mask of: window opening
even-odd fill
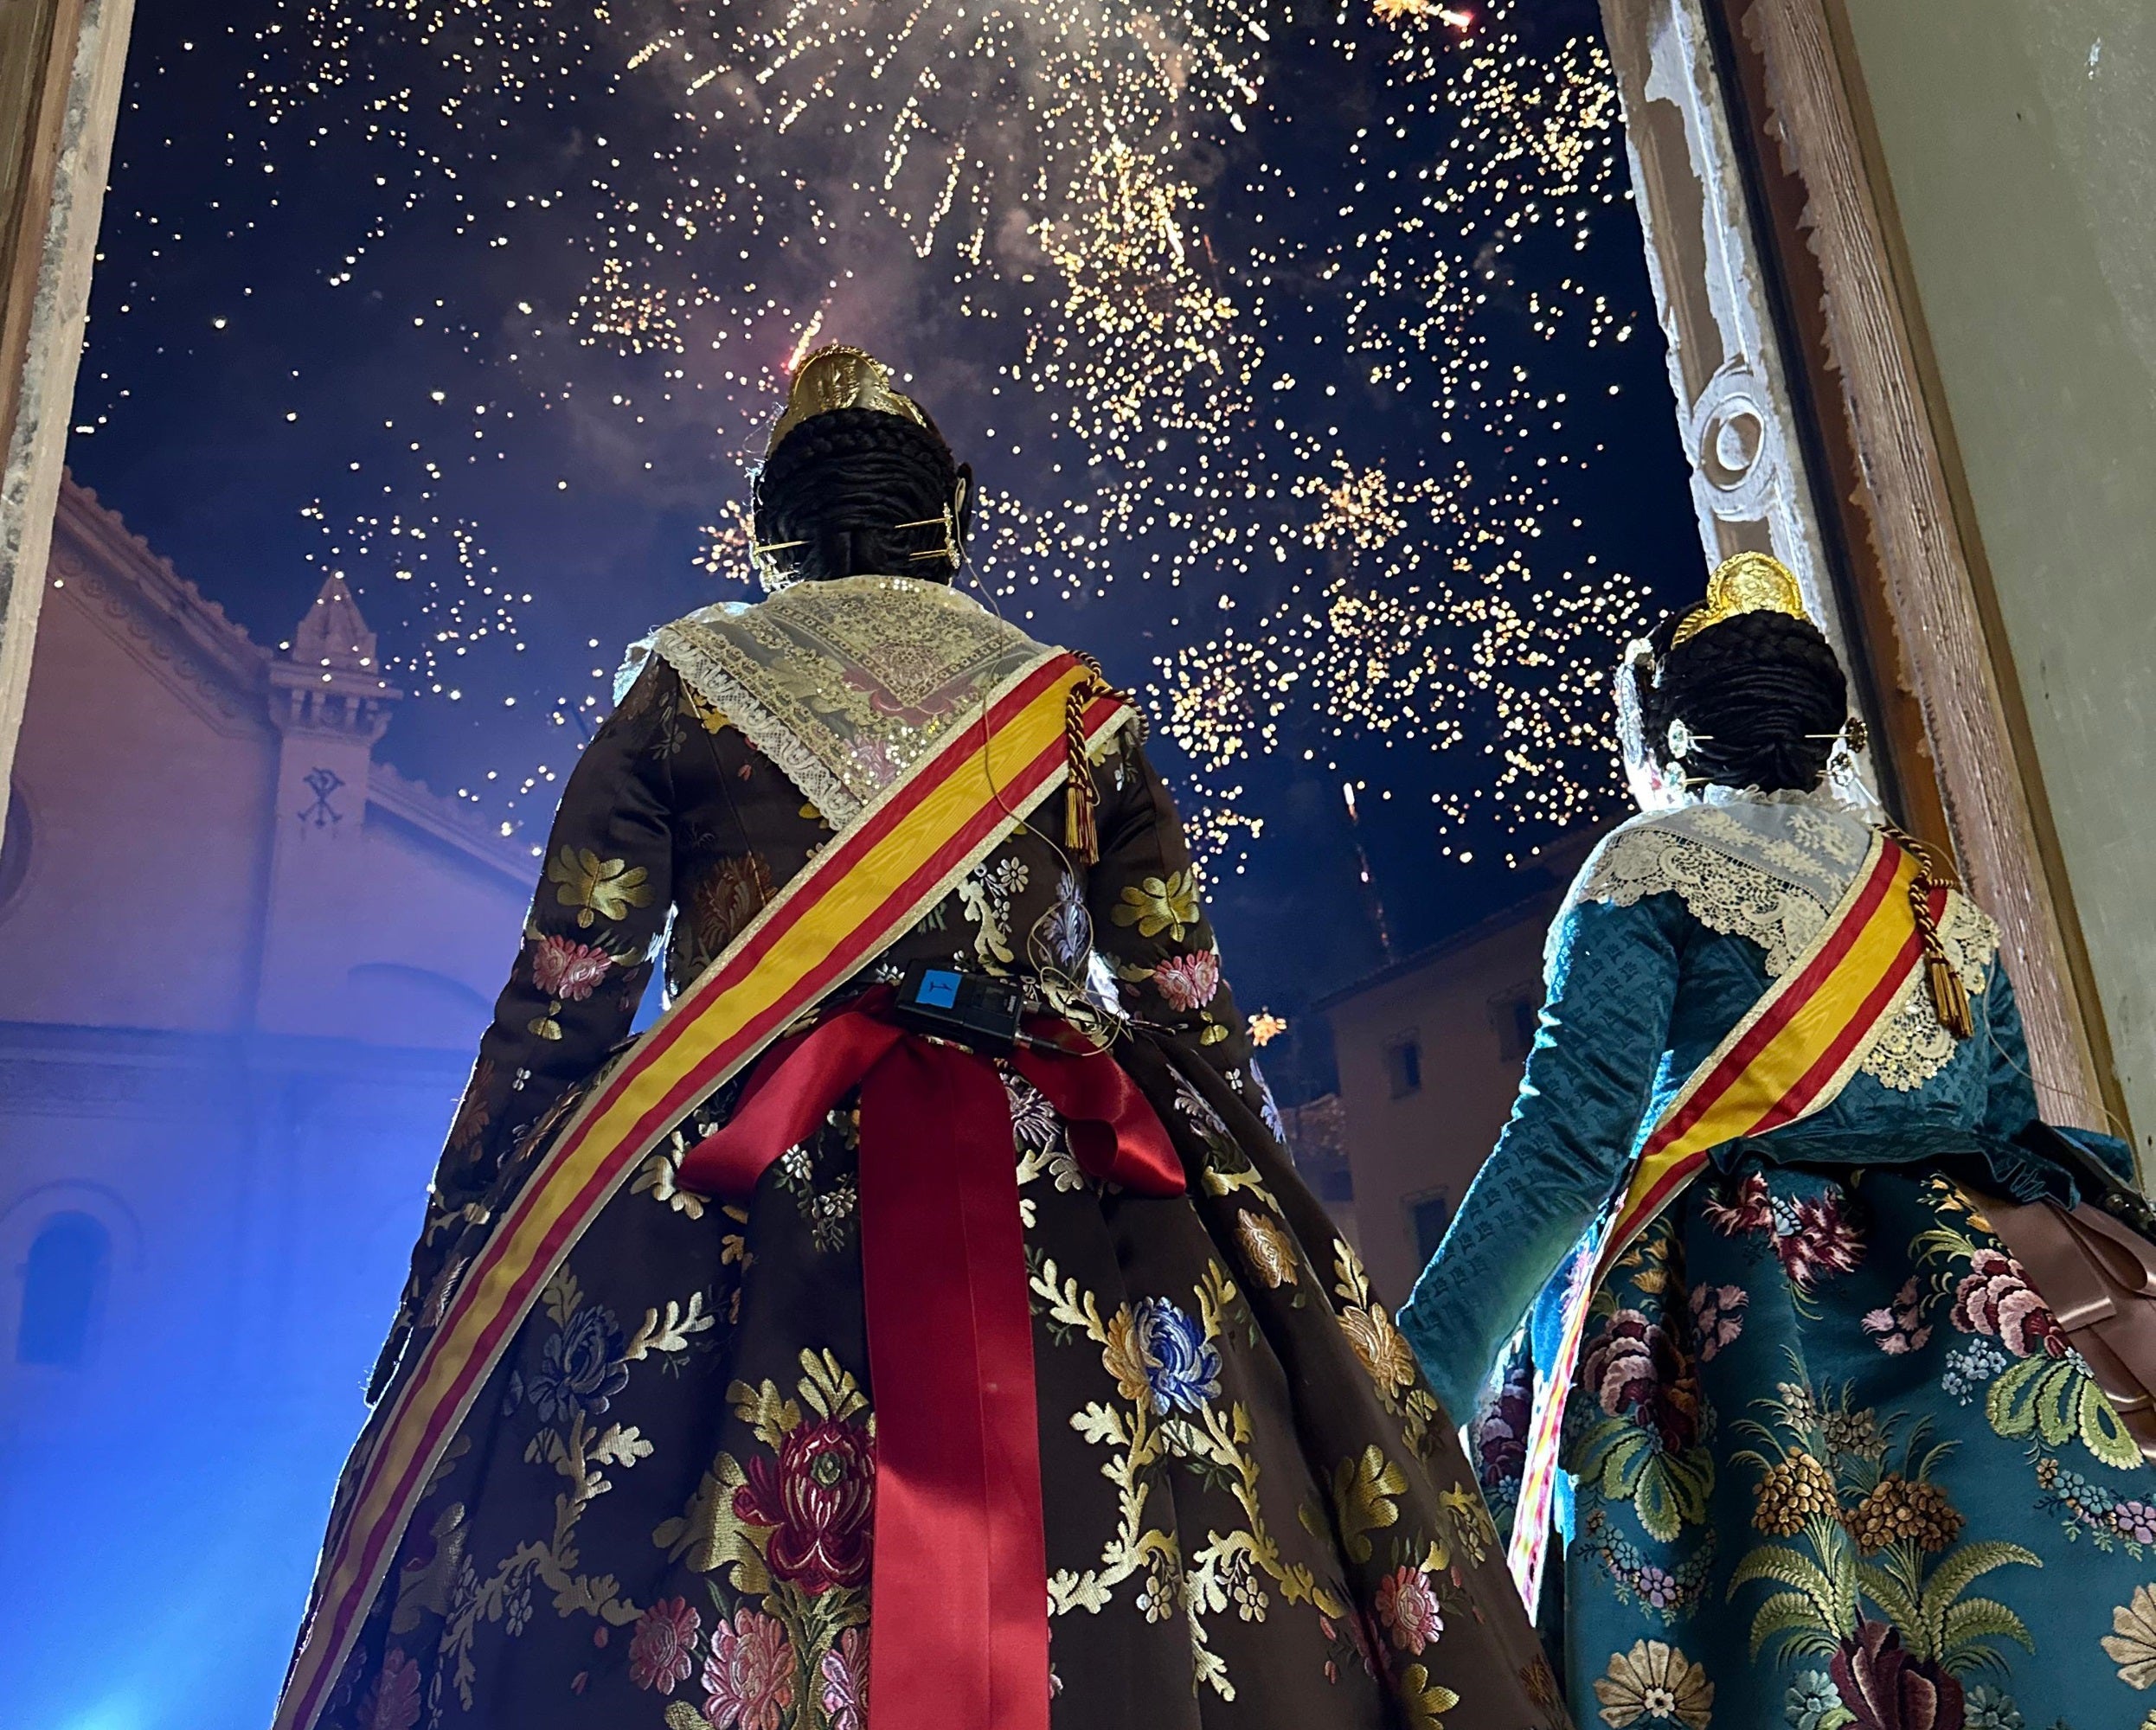
[[[22,1301],[16,1347],[18,1362],[73,1368],[87,1361],[95,1313],[105,1285],[110,1257],[110,1236],[105,1227],[88,1214],[73,1212],[56,1215],[44,1226],[32,1243],[25,1263]]]

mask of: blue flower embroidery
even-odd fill
[[[1162,1416],[1175,1409],[1195,1412],[1220,1391],[1221,1357],[1206,1338],[1199,1323],[1165,1298],[1148,1298],[1137,1304],[1134,1316],[1136,1342],[1142,1359],[1155,1413]]]
[[[611,1400],[625,1388],[630,1377],[627,1364],[619,1360],[624,1342],[612,1315],[600,1305],[588,1305],[575,1311],[559,1332],[549,1337],[542,1347],[540,1363],[530,1377],[528,1390],[542,1421],[550,1423],[569,1417],[578,1409],[594,1414],[606,1412]]]
[[[1845,1721],[1846,1709],[1842,1707],[1839,1694],[1826,1672],[1809,1670],[1800,1673],[1786,1694],[1785,1715],[1787,1722],[1796,1730],[1819,1730],[1832,1722]]]

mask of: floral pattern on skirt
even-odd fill
[[[1575,1712],[1618,1730],[2156,1730],[2156,1478],[2022,1271],[1954,1183],[1925,1167],[1804,1170],[1768,1167],[1703,1181],[1644,1235],[1595,1297],[1561,1455],[1574,1505],[1562,1582],[1564,1666]],[[1516,1493],[1531,1393],[1522,1353],[1486,1391],[1470,1432],[1492,1503],[1508,1514]]]
[[[1058,1730],[1128,1724],[1477,1730],[1564,1726],[1556,1682],[1511,1605],[1495,1530],[1441,1413],[1358,1264],[1224,1085],[1214,1101],[1162,1062],[1147,1084],[1196,1180],[1187,1198],[1140,1199],[1087,1177],[1046,1099],[1007,1074],[1035,1330],[1050,1602],[1052,1721]],[[844,1108],[773,1165],[744,1208],[682,1188],[680,1149],[724,1118],[723,1099],[644,1164],[572,1253],[460,1428],[417,1512],[324,1722],[347,1730],[471,1725],[707,1730],[868,1730],[876,1447],[858,1265],[856,1111]],[[506,1189],[531,1169],[529,1146],[504,1174]]]

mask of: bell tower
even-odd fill
[[[375,643],[341,573],[332,573],[292,633],[291,648],[269,667],[271,714],[280,735],[268,901],[265,913],[257,1022],[266,1031],[336,1036],[346,1033],[342,1011],[351,918],[360,900],[371,755],[403,693],[382,676]]]

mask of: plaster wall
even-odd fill
[[[1937,365],[1936,390],[1966,474],[1969,503],[2069,888],[2088,948],[2117,1075],[2145,1157],[2156,1147],[2156,9],[2139,0],[1840,0],[1904,245],[1911,288]]]
[[[201,1605],[221,1605],[215,1655],[272,1686],[305,1587],[328,1490],[363,1417],[360,1394],[404,1279],[427,1182],[492,1000],[514,958],[537,860],[370,753],[394,695],[373,668],[374,640],[341,583],[326,584],[281,658],[253,641],[90,494],[64,486],[15,779],[22,796],[0,857],[0,1566],[8,1577],[35,1571],[50,1589],[20,1615],[0,1618],[0,1675],[32,1675],[92,1586],[74,1574],[121,1556],[155,1555],[173,1611],[140,1641],[161,1681],[195,1699]],[[22,1349],[33,1291],[49,1326],[54,1288],[32,1284],[44,1232],[82,1214],[103,1228],[57,1363]]]
[[[1509,1054],[1504,1031],[1513,1001],[1541,1002],[1541,948],[1549,908],[1539,907],[1478,939],[1408,966],[1330,1004],[1362,1254],[1377,1293],[1391,1306],[1403,1302],[1421,1269],[1412,1213],[1417,1199],[1441,1194],[1454,1208],[1507,1120],[1525,1057]],[[1407,1094],[1396,1093],[1387,1053],[1398,1041],[1412,1035],[1420,1046],[1421,1087]]]
[[[176,677],[151,673],[79,580],[48,590],[14,773],[29,817],[29,855],[20,889],[0,911],[0,951],[10,958],[3,1019],[199,1031],[235,1029],[251,1020],[269,796],[277,744],[267,722],[221,732],[175,686]]]
[[[0,1021],[189,1034],[257,1031],[470,1054],[512,963],[537,861],[371,756],[375,731],[274,725],[276,658],[266,656],[87,495],[66,490],[14,781],[19,798],[0,878],[0,949],[10,959],[0,992]]]
[[[350,919],[366,935],[364,952],[347,975],[345,1036],[372,1042],[432,1047],[469,1053],[474,1049],[518,953],[524,892],[495,868],[465,859],[378,805],[368,811],[363,871]],[[542,861],[529,860],[531,881],[540,878]]]

